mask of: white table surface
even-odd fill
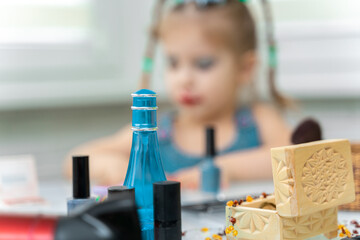
[[[10,206],[0,205],[0,212],[10,212],[36,214],[53,215],[66,215],[66,201],[69,196],[71,196],[71,186],[69,182],[61,181],[48,181],[40,183],[40,196],[45,199],[46,203],[44,204],[29,204]],[[223,229],[225,225],[225,211],[221,212],[220,211],[209,213],[198,213],[186,211],[182,211],[182,227],[184,231],[190,231],[196,229],[200,229],[204,227],[215,229]],[[273,185],[272,181],[259,181],[257,182],[240,182],[232,185],[227,189],[220,193],[220,197],[233,199],[237,199],[241,196],[262,193],[262,192],[273,193]],[[182,201],[184,204],[188,203],[199,202],[211,198],[207,195],[205,195],[197,191],[182,191]],[[360,212],[349,212],[339,211],[339,222],[344,223],[352,220],[356,220],[360,222]]]

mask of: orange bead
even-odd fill
[[[233,226],[229,226],[228,228],[231,232],[232,230],[233,232],[234,228]]]
[[[252,202],[253,200],[254,199],[250,196],[247,196],[246,199],[247,202]]]
[[[352,234],[350,232],[348,229],[345,229],[345,230],[347,237],[349,237],[350,238]]]
[[[235,203],[233,201],[229,201],[225,204],[230,207]]]
[[[212,236],[214,240],[222,240],[222,237],[221,236],[217,234],[213,234],[213,236]]]
[[[237,236],[238,235],[238,231],[236,230],[235,230],[232,232],[233,236]]]
[[[208,232],[210,230],[207,228],[202,228],[201,231],[204,232]]]
[[[343,226],[345,225],[338,225],[338,229],[340,230],[345,227]]]

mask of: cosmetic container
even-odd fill
[[[90,191],[89,168],[89,156],[73,156],[73,194],[72,198],[68,199],[67,204],[68,215],[71,215],[78,208],[91,204],[95,203],[95,198],[90,198]]]
[[[128,199],[135,202],[135,189],[133,188],[129,188],[125,186],[112,186],[108,188],[108,193],[107,200],[121,200]]]
[[[0,214],[0,239],[33,240],[67,240],[71,239],[112,240],[142,240],[140,226],[135,203],[129,199],[117,200],[105,201],[101,203],[87,206],[76,212],[78,213],[66,217],[22,214],[18,213],[14,214]]]
[[[202,163],[201,164],[201,191],[216,194],[219,192],[220,186],[220,169],[216,166],[214,162],[216,154],[215,141],[215,132],[213,127],[208,127],[206,130],[206,157]]]
[[[129,188],[135,188],[135,196],[141,227],[143,240],[151,240],[154,238],[153,199],[153,182],[165,181],[166,179],[160,155],[157,131],[157,125],[156,116],[157,112],[156,99],[156,93],[146,89],[142,89],[132,94],[133,99],[132,114],[132,131],[133,129],[132,145],[128,167],[124,185]]]
[[[181,240],[182,236],[181,221],[181,202],[180,183],[172,181],[165,181],[161,182],[157,182],[153,184],[154,197],[154,234],[155,240]]]

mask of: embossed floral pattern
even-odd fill
[[[330,202],[333,200],[338,199],[340,195],[344,192],[346,185],[346,181],[348,173],[347,166],[346,162],[343,156],[332,148],[325,148],[318,151],[311,156],[306,162],[303,169],[302,176],[302,184],[305,193],[308,198],[313,202],[320,204]]]
[[[239,211],[234,214],[234,218],[238,219],[236,226],[240,229],[245,232],[252,233],[257,234],[255,233],[260,233],[268,226],[270,219],[271,215],[267,213],[256,212],[250,211]]]
[[[285,159],[283,160],[279,158],[273,156],[275,169],[276,175],[275,173],[274,177],[277,181],[274,181],[275,185],[275,193],[277,200],[277,207],[279,207],[287,203],[294,192],[294,180],[293,175],[289,166],[289,162]]]
[[[332,226],[337,229],[337,208],[331,208],[316,213],[304,216],[291,218],[282,218],[283,226],[283,235],[284,239],[301,239],[311,236],[315,232],[321,232],[322,230]]]

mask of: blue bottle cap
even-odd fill
[[[153,131],[157,130],[157,121],[156,117],[157,113],[156,98],[156,93],[150,90],[146,89],[142,89],[132,94],[133,100],[133,106],[131,107],[133,115],[132,116],[132,129],[134,130],[145,131],[143,130]]]

